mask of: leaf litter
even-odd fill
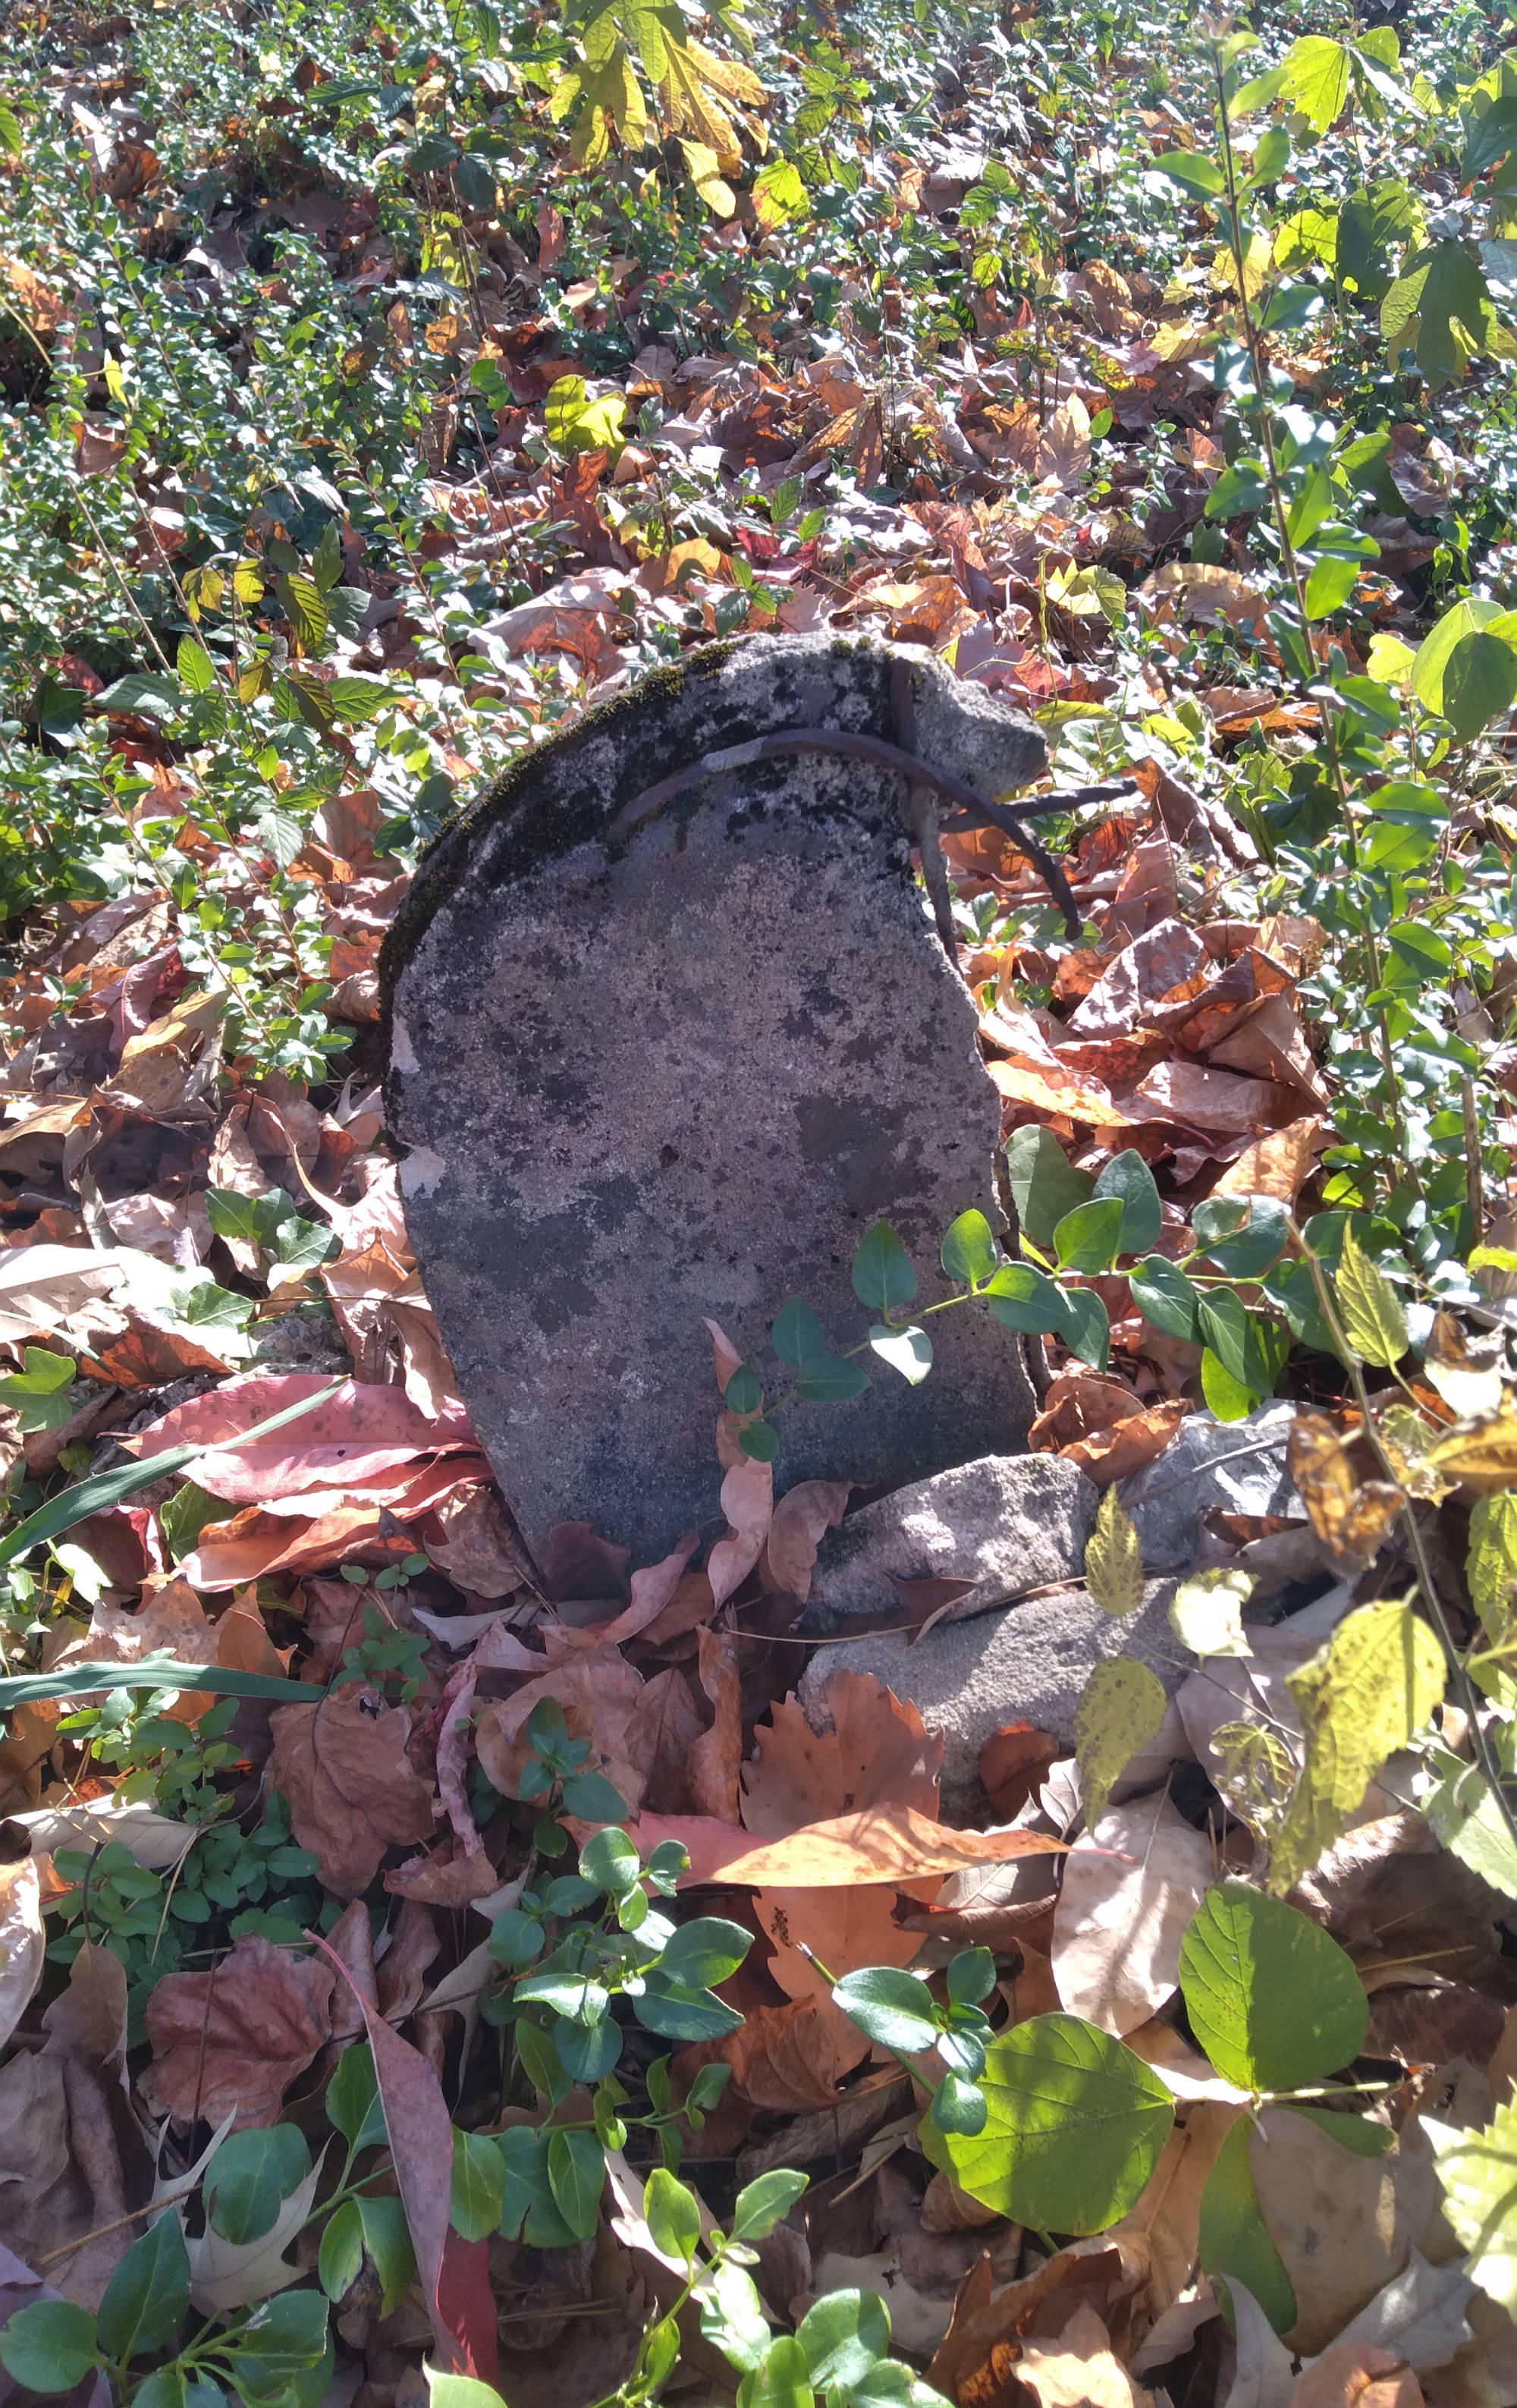
[[[780,2327],[843,2277],[891,2300],[899,2341],[960,2408],[1145,2408],[1152,2400],[1446,2408],[1517,2396],[1506,1864],[1457,1798],[1474,1758],[1430,1630],[1405,1612],[1394,1526],[1403,1506],[1343,1393],[1304,1398],[1290,1463],[1322,1574],[1361,1583],[1344,1634],[1233,1619],[1248,1651],[1197,1648],[1163,1780],[1121,1794],[1153,1699],[1127,1684],[1094,1700],[1076,1763],[1021,1725],[986,1744],[980,1829],[939,1819],[940,1737],[875,1680],[836,1675],[821,1729],[800,1709],[791,1628],[846,1488],[815,1481],[779,1498],[724,1414],[716,1443],[725,1535],[629,1574],[615,1537],[567,1525],[549,1563],[530,1564],[476,1444],[418,1278],[368,1066],[338,1088],[239,1052],[179,906],[127,890],[27,914],[6,979],[0,1310],[7,1475],[33,1482],[198,1443],[193,1469],[79,1524],[49,1566],[49,1613],[17,1626],[45,1669],[151,1658],[286,1674],[308,1695],[239,1701],[181,1781],[179,1741],[220,1709],[208,1691],[174,1690],[134,1755],[118,1689],[19,1705],[0,1753],[14,1853],[0,1881],[0,2222],[10,2295],[44,2283],[94,2308],[143,2219],[226,2135],[293,2129],[311,2159],[265,2229],[239,2243],[203,2219],[187,2235],[195,2308],[217,2314],[309,2279],[298,2235],[329,2172],[319,2096],[364,2035],[419,2285],[389,2306],[378,2217],[337,2303],[344,2353],[366,2408],[413,2402],[422,2353],[530,2403],[596,2399],[658,2302],[639,2166],[576,2240],[539,2186],[534,2238],[465,2232],[450,2179],[459,2129],[547,2136],[584,2125],[587,2089],[506,2103],[488,2082],[489,1931],[516,1907],[532,1859],[527,1722],[545,1702],[630,1811],[638,1850],[681,1842],[695,1911],[739,1918],[753,1945],[717,1989],[741,2026],[673,2049],[665,2080],[684,2101],[715,2064],[731,2079],[688,2143],[686,2174],[724,2205],[732,2162],[825,2169],[760,2253],[764,2296]],[[775,356],[648,343],[601,395],[596,448],[553,451],[548,422],[633,261],[583,282],[551,199],[508,308],[471,319],[414,290],[384,321],[397,355],[442,364],[424,443],[429,558],[457,575],[514,553],[524,590],[463,649],[432,651],[424,583],[362,570],[368,630],[336,665],[421,732],[436,671],[457,721],[430,743],[460,783],[520,745],[682,645],[744,626],[869,631],[925,644],[1062,731],[1117,728],[1132,798],[1066,831],[1082,940],[1054,952],[1026,857],[991,830],[943,838],[1024,1234],[1126,1153],[1153,1169],[1162,1213],[1152,1252],[1178,1264],[1208,1203],[1262,1197],[1303,1217],[1328,1202],[1341,1076],[1321,1022],[1323,924],[1267,902],[1255,818],[1221,801],[1275,739],[1289,762],[1317,707],[1284,697],[1260,587],[1225,559],[1158,559],[1223,472],[1181,285],[1089,257],[1007,310],[980,285],[974,324],[904,383],[862,308],[822,357]],[[1025,2231],[922,2157],[923,2053],[901,2066],[834,2001],[837,1982],[874,1966],[936,1982],[964,1946],[992,1952],[996,2043],[1049,2013],[1125,2040],[1175,2109],[1143,2195],[1102,2233]],[[1221,1883],[1265,1873],[1344,1949],[1374,2020],[1359,2066],[1379,2155],[1273,2104],[1224,2161],[1251,2092],[1211,2071],[1182,1981],[1184,1933]],[[336,773],[289,863],[205,827],[150,714],[72,653],[52,666],[206,866],[251,899],[295,869],[324,954],[326,1025],[374,1030],[379,945],[410,870],[327,720],[319,731]],[[1117,1616],[1141,1598],[1141,1560],[1116,1486],[1169,1448],[1208,1389],[1199,1332],[1178,1333],[1122,1273],[1100,1281],[1113,1347],[1099,1371],[1052,1336],[1033,1445],[1064,1455],[1105,1492],[1090,1593]],[[1438,1428],[1481,1399],[1427,1455],[1454,1590],[1456,1516],[1477,1514],[1467,1597],[1499,1659],[1517,1553],[1494,1516],[1517,1470],[1499,1365],[1469,1366],[1463,1339],[1425,1363]],[[174,219],[159,155],[75,99],[107,190],[150,250]],[[1403,1361],[1399,1303],[1350,1231],[1337,1292],[1365,1363]],[[1093,484],[1102,415],[1134,438],[1157,426],[1162,508],[1126,520]],[[1443,511],[1472,461],[1409,427],[1381,499]],[[350,200],[330,265],[356,292],[402,283],[394,245]],[[1155,631],[1138,701],[1118,709],[1094,638],[1108,605]],[[931,204],[928,169],[901,148],[885,159],[880,206],[893,237]],[[70,325],[71,296],[8,256],[6,280],[49,343]],[[1396,1768],[1435,1719],[1449,1750],[1448,1796],[1410,1802]],[[471,391],[500,401],[487,472],[474,473],[458,440]],[[95,409],[74,437],[82,474],[116,476],[123,448]],[[1278,2328],[1248,2286],[1262,2229],[1295,2312]],[[125,486],[169,558],[172,515],[136,463]],[[274,1438],[239,1435],[341,1374],[335,1397]],[[200,1878],[208,1785],[239,1850]],[[1221,1570],[1280,1534],[1244,1526],[1208,1538]],[[1257,639],[1253,682],[1204,643],[1232,627]],[[1398,515],[1384,544],[1403,574],[1433,543]],[[759,254],[760,225],[739,217],[740,251],[709,231],[708,262]],[[1033,324],[1044,348],[1032,381],[1006,366]],[[1311,396],[1318,364],[1282,352],[1295,390]],[[667,511],[683,460],[708,488]],[[302,600],[277,622],[300,652]],[[795,537],[813,494],[831,523]]]

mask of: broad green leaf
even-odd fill
[[[744,1363],[730,1377],[723,1393],[723,1403],[729,1411],[740,1414],[751,1414],[761,1411],[763,1403],[763,1384],[755,1371]]]
[[[184,2318],[190,2304],[191,2272],[184,2238],[176,2214],[171,2210],[161,2214],[144,2235],[131,2244],[118,2263],[101,2300],[97,2321],[100,2348],[107,2357],[122,2360],[151,2354],[167,2347]]]
[[[1341,112],[1348,95],[1350,76],[1349,53],[1343,43],[1310,34],[1295,39],[1283,61],[1282,92],[1291,104],[1305,116],[1315,133],[1324,134]]]
[[[771,1326],[770,1338],[775,1354],[782,1361],[803,1371],[829,1357],[829,1351],[824,1330],[816,1311],[799,1297],[794,1297],[782,1307]]]
[[[76,1359],[27,1344],[23,1350],[23,1369],[0,1378],[0,1405],[17,1413],[22,1433],[65,1426],[74,1410],[68,1394],[77,1373]]]
[[[552,2198],[568,2229],[579,2241],[590,2238],[595,2230],[606,2172],[604,2151],[594,2133],[569,2128],[550,2132],[547,2164]]]
[[[1196,1242],[1214,1267],[1234,1279],[1252,1279],[1268,1269],[1279,1258],[1289,1239],[1289,1213],[1276,1198],[1255,1194],[1245,1197],[1209,1198],[1196,1206],[1192,1219]]]
[[[1381,330],[1394,361],[1401,350],[1411,350],[1419,368],[1434,389],[1460,380],[1471,357],[1505,350],[1510,340],[1501,330],[1482,265],[1461,239],[1449,236],[1410,256],[1381,307]]]
[[[718,1917],[698,1917],[679,1927],[658,1960],[661,1973],[679,1983],[704,1989],[728,1978],[743,1962],[752,1943],[752,1934],[744,1927]]]
[[[847,2391],[890,2351],[891,2325],[888,2308],[882,2296],[873,2289],[841,2289],[825,2294],[808,2310],[797,2328],[795,2337],[804,2355],[814,2388],[824,2392],[835,2386]]]
[[[1029,1126],[1017,1130],[1007,1143],[1006,1157],[1013,1200],[1021,1229],[1034,1245],[1044,1248],[1052,1242],[1054,1227],[1070,1211],[1092,1197],[1095,1182],[1092,1175],[1072,1166],[1055,1138],[1042,1126]]]
[[[569,2246],[575,2237],[555,2204],[549,2172],[547,2133],[528,2127],[514,2127],[499,2133],[495,2140],[506,2170],[506,2183],[500,2227],[508,2238],[522,2237],[535,2248]]]
[[[1464,2268],[1486,2294],[1511,2314],[1517,2312],[1517,2099],[1497,2107],[1490,2124],[1474,2130],[1455,2128],[1424,2115],[1421,2124],[1432,2145],[1443,2191],[1442,2211],[1468,2253]]]
[[[1242,1627],[1241,1611],[1254,1585],[1252,1576],[1237,1569],[1214,1568],[1193,1575],[1179,1585],[1168,1610],[1170,1625],[1181,1643],[1198,1656],[1250,1656],[1252,1652]]]
[[[740,2028],[744,2018],[708,1988],[678,1984],[669,1979],[659,1967],[645,1976],[643,1991],[632,2000],[637,2022],[661,2037],[682,2042],[696,2042],[720,2038]]]
[[[741,2373],[759,2366],[772,2341],[771,2328],[758,2290],[744,2266],[725,2258],[698,2286],[701,2331]]]
[[[314,580],[302,572],[293,572],[275,579],[276,593],[302,649],[308,654],[319,655],[325,647],[330,617],[323,597]]]
[[[450,2214],[451,2226],[466,2241],[479,2240],[498,2229],[504,2201],[505,2170],[494,2138],[453,2128],[453,2156]]]
[[[1359,1807],[1369,1783],[1391,1756],[1426,1725],[1444,1692],[1445,1668],[1441,1647],[1431,1630],[1408,1606],[1383,1601],[1349,1613],[1319,1654],[1286,1681],[1305,1733],[1306,1759],[1272,1853],[1268,1886],[1281,1893],[1310,1870]]]
[[[1220,163],[1201,154],[1181,150],[1170,150],[1159,154],[1152,163],[1154,168],[1195,196],[1206,199],[1225,191],[1226,178]]]
[[[1165,1257],[1152,1254],[1126,1274],[1133,1302],[1151,1324],[1165,1334],[1195,1343],[1200,1343],[1199,1291],[1179,1268]]]
[[[210,2226],[226,2240],[240,2245],[270,2231],[285,2200],[293,2195],[311,2171],[311,2157],[302,2133],[292,2124],[233,2132],[217,2149],[206,2172],[204,2191]]]
[[[833,1987],[833,2001],[878,2044],[909,2055],[933,2047],[937,2028],[931,1998],[923,1984],[903,1970],[888,1967],[871,1967],[848,1974]]]
[[[1110,1268],[1118,1252],[1125,1207],[1121,1196],[1108,1195],[1076,1207],[1058,1223],[1052,1235],[1056,1257],[1060,1269],[1089,1275],[1100,1275]]]
[[[1251,2164],[1252,2117],[1241,2114],[1226,2133],[1200,2200],[1198,2257],[1202,2271],[1210,2275],[1231,2275],[1250,2291],[1278,2334],[1290,2330],[1297,2319],[1297,2302],[1290,2278],[1260,2211]]]
[[[1362,1362],[1377,1368],[1391,1368],[1406,1354],[1410,1346],[1409,1326],[1398,1297],[1380,1268],[1362,1248],[1351,1226],[1345,1227],[1342,1249],[1334,1283],[1345,1337]]]
[[[1260,1402],[1260,1393],[1234,1378],[1209,1346],[1203,1351],[1200,1367],[1200,1378],[1203,1398],[1209,1410],[1219,1422],[1233,1423],[1246,1419]]]
[[[1142,1603],[1144,1584],[1140,1545],[1136,1527],[1119,1499],[1114,1484],[1103,1490],[1093,1535],[1085,1549],[1084,1570],[1087,1589],[1099,1607],[1109,1615],[1120,1616],[1132,1612]]]
[[[1412,661],[1411,684],[1413,693],[1430,712],[1442,713],[1443,683],[1449,660],[1456,645],[1468,634],[1487,627],[1504,615],[1501,605],[1486,598],[1473,595],[1465,597],[1444,612],[1419,646]]]
[[[979,2200],[1015,2221],[1059,2233],[1084,2235],[1106,2230],[1135,2203],[1153,2171],[1174,2121],[1172,2097],[1155,2073],[1120,2042],[1069,2014],[1051,2014],[1029,2019],[996,2040],[988,2052],[982,2084],[989,2114],[980,2135],[943,2134],[925,2117],[918,2129],[925,2155]]]
[[[1151,1169],[1141,1155],[1130,1148],[1110,1158],[1095,1180],[1094,1199],[1120,1198],[1123,1208],[1116,1250],[1119,1254],[1143,1254],[1156,1243],[1162,1226],[1162,1212],[1158,1190]]]
[[[777,158],[765,166],[753,179],[751,195],[755,216],[763,228],[771,231],[807,214],[809,195],[798,168],[788,159]]]
[[[198,695],[212,690],[217,682],[214,662],[202,645],[191,636],[186,635],[179,639],[176,658],[176,668],[179,681],[190,693]]]
[[[246,2400],[269,2402],[271,2408],[289,2385],[306,2371],[320,2365],[326,2352],[328,2340],[328,2309],[325,2298],[318,2291],[295,2288],[264,2300],[228,2341],[232,2379]]]
[[[860,1364],[838,1355],[827,1354],[808,1361],[797,1383],[795,1394],[800,1402],[841,1403],[850,1401],[866,1391],[870,1383],[868,1375]]]
[[[16,2310],[0,2330],[0,2361],[17,2384],[42,2394],[72,2390],[97,2362],[96,2322],[90,2311],[67,2300],[42,2300]]]
[[[1068,1319],[1066,1295],[1048,1275],[1026,1263],[1002,1265],[984,1292],[994,1317],[1008,1328],[1036,1334],[1066,1330]]]
[[[995,1237],[986,1216],[972,1208],[956,1217],[944,1236],[939,1256],[943,1269],[953,1280],[971,1283],[990,1278],[996,1269],[999,1257]]]
[[[1517,1608],[1517,1493],[1505,1491],[1479,1499],[1470,1513],[1466,1570],[1470,1598],[1491,1643],[1500,1645],[1510,1633]]]
[[[490,2385],[475,2377],[442,2372],[428,2361],[422,2361],[429,2392],[429,2408],[507,2408],[502,2396]]]
[[[1363,564],[1358,557],[1324,552],[1313,563],[1307,579],[1304,593],[1307,618],[1315,623],[1349,603],[1357,584]]]
[[[1164,1718],[1167,1701],[1163,1684],[1148,1666],[1132,1657],[1119,1656],[1097,1664],[1088,1677],[1076,1713],[1075,1738],[1088,1827],[1094,1828],[1103,1812],[1110,1790],[1133,1756],[1154,1737]]]
[[[1441,1844],[1489,1885],[1510,1898],[1517,1899],[1517,1847],[1484,1770],[1440,1748],[1427,1751],[1428,1766],[1441,1776],[1435,1787],[1420,1796],[1418,1804]]]
[[[783,2334],[774,2341],[758,2367],[745,2380],[739,2390],[741,2408],[815,2408],[812,2383],[808,2362],[797,2338]]]
[[[1180,1954],[1180,1983],[1194,2035],[1224,2079],[1250,2091],[1282,2091],[1316,2084],[1351,2064],[1364,2044],[1368,2014],[1367,1998],[1352,1960],[1335,1940],[1308,1916],[1238,1880],[1226,1879],[1211,1887],[1186,1929]]]
[[[694,2194],[664,2167],[657,2167],[650,2173],[645,2186],[643,2214],[655,2246],[666,2257],[693,2265],[700,2239],[701,2222],[699,2205]]]
[[[415,2272],[415,2261],[403,2205],[397,2198],[361,2196],[340,2205],[323,2228],[317,2269],[322,2286],[330,2300],[340,2300],[360,2274],[365,2254],[380,2280],[380,2315],[392,2315],[405,2294]]]
[[[582,377],[567,376],[557,380],[549,391],[545,406],[545,430],[550,446],[568,457],[586,451],[620,452],[623,443],[622,430],[626,412],[625,397],[618,391],[592,400]]]
[[[732,2239],[757,2241],[766,2237],[784,2218],[809,2186],[809,2177],[805,2173],[782,2168],[768,2171],[738,2190],[729,2227]]]
[[[1103,1299],[1089,1288],[1059,1291],[1065,1311],[1056,1326],[1072,1353],[1097,1371],[1105,1369],[1109,1353],[1109,1319]]]
[[[881,1324],[872,1324],[868,1335],[871,1351],[913,1385],[919,1384],[930,1372],[933,1361],[932,1342],[926,1332],[917,1324],[902,1329],[893,1329]]]
[[[914,1298],[918,1288],[918,1278],[903,1245],[891,1225],[880,1221],[869,1229],[854,1254],[852,1268],[852,1282],[855,1295],[867,1309],[887,1314]]]
[[[1247,1310],[1238,1295],[1229,1288],[1201,1293],[1196,1310],[1203,1339],[1232,1379],[1257,1398],[1273,1392],[1276,1369],[1267,1352],[1267,1326]]]
[[[336,724],[353,726],[370,724],[394,702],[394,691],[383,681],[351,673],[326,682],[323,692]]]
[[[324,2103],[327,2117],[353,2152],[385,2142],[387,2128],[371,2048],[365,2042],[345,2048],[326,2089]]]
[[[1393,253],[1400,245],[1420,239],[1423,219],[1421,203],[1405,183],[1392,179],[1352,194],[1338,208],[1333,261],[1340,278],[1368,303],[1381,301],[1394,280]],[[1393,514],[1401,514],[1405,507],[1395,495]]]
[[[1445,980],[1452,967],[1453,955],[1449,941],[1432,928],[1416,921],[1393,922],[1386,933],[1389,945],[1398,968],[1407,972],[1417,983],[1437,983]]]
[[[1442,711],[1461,743],[1472,741],[1497,717],[1509,710],[1517,694],[1517,649],[1489,630],[1473,630],[1460,638],[1451,652],[1443,671]]]

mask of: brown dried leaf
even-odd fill
[[[341,1898],[353,1898],[369,1887],[389,1847],[429,1840],[437,1821],[433,1793],[406,1756],[412,1723],[408,1712],[386,1704],[371,1690],[350,1684],[312,1704],[279,1708],[269,1716],[272,1735],[271,1779],[289,1802],[295,1840],[318,1856],[322,1883]]]
[[[808,1824],[887,1801],[909,1805],[929,1817],[936,1815],[944,1742],[940,1734],[929,1735],[914,1704],[899,1698],[871,1675],[839,1670],[826,1683],[823,1697],[832,1727],[818,1733],[794,1697],[774,1703],[770,1725],[755,1728],[756,1760],[743,1767],[742,1821],[758,1837],[777,1839]]]
[[[1388,1482],[1363,1477],[1343,1437],[1328,1416],[1300,1409],[1293,1423],[1287,1443],[1287,1468],[1317,1535],[1343,1570],[1363,1570],[1374,1560],[1401,1505],[1399,1491]]]
[[[699,1679],[714,1711],[714,1723],[691,1744],[688,1760],[689,1787],[697,1812],[736,1825],[739,1810],[739,1774],[742,1746],[741,1682],[736,1643],[727,1632],[702,1627],[697,1633]]]
[[[820,1541],[826,1529],[841,1522],[852,1488],[848,1483],[811,1481],[795,1485],[775,1505],[766,1540],[761,1572],[766,1586],[804,1603],[809,1596],[811,1577]]]
[[[273,2125],[290,2084],[310,2064],[330,2035],[334,1973],[329,1966],[276,1946],[263,1937],[246,1936],[209,1971],[164,1975],[150,1992],[145,2014],[153,2057],[139,2084],[149,2112],[186,2126],[203,2118],[215,2126],[234,2112],[239,2128]]]

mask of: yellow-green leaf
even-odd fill
[[[1335,1283],[1344,1331],[1355,1354],[1366,1364],[1378,1368],[1390,1368],[1409,1351],[1410,1337],[1404,1310],[1393,1287],[1372,1259],[1364,1252],[1350,1226],[1345,1229],[1343,1246]]]
[[[1142,1604],[1143,1574],[1140,1546],[1135,1526],[1121,1503],[1114,1484],[1103,1492],[1093,1535],[1085,1550],[1084,1568],[1088,1592],[1104,1612],[1114,1616],[1126,1615]]]
[[[1497,2108],[1491,2123],[1476,2130],[1455,2128],[1425,2116],[1421,2124],[1432,2145],[1444,2194],[1442,2211],[1468,2253],[1465,2269],[1485,2293],[1510,2313],[1517,2312],[1517,2100]]]
[[[1359,1807],[1369,1784],[1390,1757],[1426,1724],[1443,1695],[1446,1666],[1436,1636],[1409,1606],[1387,1601],[1371,1605],[1348,1615],[1324,1648],[1287,1683],[1305,1732],[1306,1757],[1272,1854],[1269,1887],[1282,1893],[1313,1867]]]
[[[798,170],[790,160],[777,158],[755,178],[752,189],[754,214],[761,225],[770,231],[805,213],[808,204],[807,189]]]
[[[1178,1641],[1198,1656],[1250,1656],[1252,1652],[1241,1625],[1241,1611],[1254,1585],[1253,1576],[1238,1569],[1215,1568],[1196,1573],[1181,1584],[1170,1604],[1167,1615]]]
[[[1517,1495],[1509,1491],[1480,1498],[1470,1515],[1466,1572],[1470,1597],[1486,1633],[1494,1644],[1501,1644],[1510,1633],[1517,1588]]]
[[[1294,43],[1283,63],[1282,91],[1292,105],[1306,117],[1316,134],[1324,134],[1340,113],[1349,93],[1350,65],[1347,48],[1340,42],[1320,36],[1303,36]]]
[[[1075,1724],[1076,1747],[1088,1828],[1094,1828],[1104,1809],[1112,1787],[1133,1757],[1156,1735],[1168,1702],[1162,1683],[1147,1666],[1133,1658],[1123,1656],[1099,1663],[1090,1675],[1077,1711]]]

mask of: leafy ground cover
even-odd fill
[[[1517,72],[1497,11],[1466,3],[1325,26],[1274,5],[1218,25],[1117,5],[737,13],[269,4],[212,16],[14,8],[0,46],[3,701],[0,1456],[4,1468],[0,2192],[9,2377],[98,2403],[476,2408],[700,2398],[980,2408],[1494,2403],[1517,2397],[1511,1934],[1517,1553],[1512,842]],[[941,1742],[876,1681],[839,1677],[825,1734],[795,1704],[796,1620],[841,1483],[773,1494],[766,1416],[807,1383],[925,1374],[912,1268],[886,1228],[859,1251],[860,1341],[790,1303],[716,1343],[711,1544],[646,1568],[580,1524],[526,1563],[473,1439],[410,1256],[379,1107],[378,950],[421,848],[490,770],[601,694],[716,634],[828,628],[923,642],[1040,718],[1061,788],[1126,779],[1126,798],[1046,821],[1083,920],[1072,938],[1026,859],[995,832],[944,838],[1021,1227],[1009,1253],[976,1214],[944,1233],[944,1268],[1048,1358],[1036,1444],[1068,1455],[1105,1492],[1085,1582],[1116,1617],[1142,1597],[1137,1536],[1114,1492],[1202,1406],[1227,1422],[1286,1396],[1305,1525],[1215,1516],[1171,1619],[1198,1663],[1173,1701],[1131,1661],[1092,1679],[1073,1758],[1020,1727],[988,1743],[978,1814],[940,1818]]]

